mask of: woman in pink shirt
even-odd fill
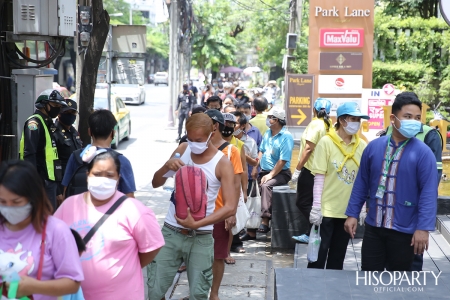
[[[76,244],[73,236],[68,226],[60,220],[51,216],[52,207],[46,195],[42,181],[35,168],[31,163],[24,161],[10,161],[2,164],[0,168],[0,254],[2,261],[0,268],[1,273],[7,276],[5,282],[14,281],[20,277],[16,298],[33,295],[34,300],[55,300],[60,296],[77,292],[83,277],[82,269]],[[12,288],[7,282],[5,285],[7,289]]]
[[[151,262],[164,244],[164,240],[154,214],[151,210],[134,198],[128,198],[122,203],[116,209],[97,230],[87,244],[87,249],[81,257],[85,280],[81,286],[86,300],[121,299],[139,300],[144,299],[144,292],[143,277],[141,269]],[[84,157],[83,161],[90,161],[88,168],[88,192],[70,197],[64,201],[54,215],[63,221],[83,237],[90,231],[104,214],[125,194],[117,191],[120,169],[120,162],[116,153],[102,149],[93,153],[92,157]]]

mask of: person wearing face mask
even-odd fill
[[[52,216],[52,207],[45,192],[43,183],[33,165],[26,161],[11,160],[3,163],[0,167],[0,253],[5,254],[9,253],[11,260],[8,266],[2,265],[1,271],[5,271],[5,267],[17,272],[20,277],[17,293],[17,298],[32,296],[34,300],[56,300],[60,296],[76,293],[84,277],[75,241],[69,227],[62,221]],[[10,288],[9,283],[5,283],[6,289]]]
[[[216,96],[210,96],[206,102],[206,108],[209,109],[214,109],[220,111],[222,107],[222,100],[220,97]]]
[[[292,134],[286,129],[286,114],[284,110],[278,107],[274,107],[268,112],[267,117],[270,122],[270,127],[263,136],[263,140],[259,148],[258,159],[258,165],[262,168],[258,174],[258,168],[253,168],[252,175],[253,180],[258,180],[261,193],[262,220],[258,232],[263,233],[270,231],[269,222],[271,218],[272,204],[272,193],[273,187],[287,184],[291,178],[290,164],[294,142]],[[256,233],[248,229],[247,234],[241,237],[242,241],[256,239]]]
[[[250,123],[251,119],[252,121],[251,114],[251,106],[248,102],[238,107],[238,111],[243,114],[247,120],[248,121],[246,125],[244,130],[248,136],[249,136],[255,140],[257,144],[258,149],[260,145],[262,140],[262,135],[259,129],[255,126]]]
[[[153,211],[134,198],[130,198],[117,190],[121,171],[121,162],[118,155],[113,151],[105,149],[99,149],[83,157],[88,164],[87,176],[88,191],[68,198],[62,204],[55,213],[55,217],[63,221],[82,236],[86,242],[87,236],[92,237],[87,241],[88,247],[81,257],[82,266],[85,278],[81,285],[86,300],[103,299],[144,299],[144,287],[141,270],[153,261],[160,249],[165,243],[160,228]],[[110,216],[102,223],[97,222],[106,215]],[[94,228],[93,233],[89,231]]]
[[[235,93],[235,98],[238,103],[238,105],[242,105],[242,104],[250,102],[249,97],[245,95],[244,90],[240,89],[237,89]]]
[[[308,263],[308,268],[329,269],[342,270],[350,235],[344,229],[344,223],[346,219],[345,213],[350,195],[359,167],[362,154],[367,144],[358,137],[361,118],[369,119],[369,117],[361,113],[354,102],[346,102],[337,108],[337,122],[334,130],[330,130],[319,141],[314,151],[314,159],[312,163],[311,172],[314,176],[313,201],[309,217],[310,224],[320,227],[321,242],[317,262]],[[365,207],[361,210],[365,211]]]
[[[55,123],[56,129],[54,133],[59,158],[61,162],[62,170],[62,174],[64,174],[66,169],[67,163],[69,159],[71,154],[76,150],[82,148],[82,143],[79,134],[76,129],[72,126],[76,119],[78,113],[77,108],[77,102],[71,99],[66,99],[67,106],[62,108]],[[64,200],[63,193],[63,187],[59,182],[58,186],[57,199],[60,204]]]
[[[371,141],[366,148],[362,156],[358,175],[354,184],[348,205],[345,213],[348,217],[345,223],[345,229],[353,239],[357,225],[357,219],[366,200],[368,201],[369,210],[365,219],[365,228],[362,246],[362,263],[361,267],[363,271],[382,271],[386,268],[390,271],[409,271],[415,254],[422,254],[428,247],[429,231],[435,231],[437,204],[437,173],[435,156],[428,146],[415,137],[421,129],[421,114],[422,104],[418,98],[410,93],[400,93],[396,97],[392,106],[392,112],[390,119],[392,130],[392,134]]]
[[[253,100],[253,106],[255,110],[256,114],[250,121],[251,124],[257,128],[258,128],[263,137],[265,133],[269,127],[269,125],[268,127],[269,121],[266,114],[264,114],[268,107],[268,103],[266,99],[264,97],[260,97]]]
[[[60,111],[61,107],[66,107],[67,105],[64,99],[58,91],[49,89],[42,92],[38,97],[35,103],[36,110],[34,114],[28,118],[24,125],[20,145],[19,155],[20,159],[28,161],[37,169],[38,173],[44,184],[47,195],[55,210],[57,204],[56,200],[58,184],[57,182],[61,180],[63,175],[60,161],[58,155],[55,138],[53,133],[56,129],[52,119],[57,117]]]
[[[152,182],[154,188],[162,186],[167,178],[163,176],[170,171],[176,172],[185,165],[190,164],[202,169],[206,176],[208,185],[207,194],[207,208],[205,218],[195,221],[188,210],[186,219],[181,219],[175,216],[176,212],[174,203],[170,202],[168,211],[162,231],[166,243],[148,269],[148,299],[162,299],[170,287],[181,263],[185,262],[187,269],[190,299],[203,300],[208,299],[213,277],[213,266],[215,250],[215,242],[213,236],[214,225],[222,222],[236,214],[238,200],[232,163],[225,155],[214,146],[212,141],[218,133],[217,129],[212,122],[223,122],[223,118],[218,110],[213,110],[214,115],[196,114],[189,118],[186,125],[188,137],[188,142],[178,146],[172,154],[170,158],[154,175]],[[223,206],[215,211],[216,201],[220,187],[222,187],[222,194]],[[122,299],[131,299],[129,296]],[[230,224],[226,229],[231,229]],[[179,158],[176,154],[182,155]],[[224,238],[229,236],[224,234]],[[210,297],[215,300],[218,298]]]
[[[65,197],[81,193],[87,191],[85,163],[81,159],[83,152],[88,148],[94,146],[97,148],[111,150],[110,146],[115,134],[115,130],[114,129],[117,124],[117,121],[114,116],[109,110],[100,109],[93,112],[88,119],[88,133],[92,138],[92,144],[87,146],[83,149],[79,149],[72,153],[67,164],[63,179],[61,184],[65,187],[64,192]],[[136,188],[133,170],[130,161],[123,155],[117,152],[121,163],[120,176],[118,190],[133,199]]]

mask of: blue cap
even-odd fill
[[[358,107],[358,104],[354,102],[345,102],[337,108],[337,117],[339,117],[343,115],[348,115],[358,117],[368,120],[370,119],[368,115],[363,114]]]
[[[314,109],[315,107],[316,111],[320,111],[321,109],[325,109],[326,113],[329,114],[331,110],[331,101],[327,99],[323,98],[317,98],[314,104]]]

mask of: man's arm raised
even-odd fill
[[[166,182],[167,178],[162,176],[168,172],[169,171],[175,171],[175,172],[184,165],[183,161],[179,158],[174,157],[176,153],[179,153],[181,157],[186,149],[187,147],[187,143],[182,143],[182,144],[178,146],[176,150],[172,153],[171,158],[156,172],[155,173],[152,182],[153,189],[162,186]]]

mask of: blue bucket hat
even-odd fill
[[[360,117],[367,120],[371,119],[369,117],[369,116],[362,113],[361,112],[358,107],[357,103],[353,102],[345,102],[337,108],[337,117],[339,117],[343,115],[348,115],[356,117]]]
[[[314,107],[316,111],[320,111],[321,109],[325,109],[326,113],[329,114],[331,110],[331,101],[327,99],[323,98],[317,98],[314,104]]]

